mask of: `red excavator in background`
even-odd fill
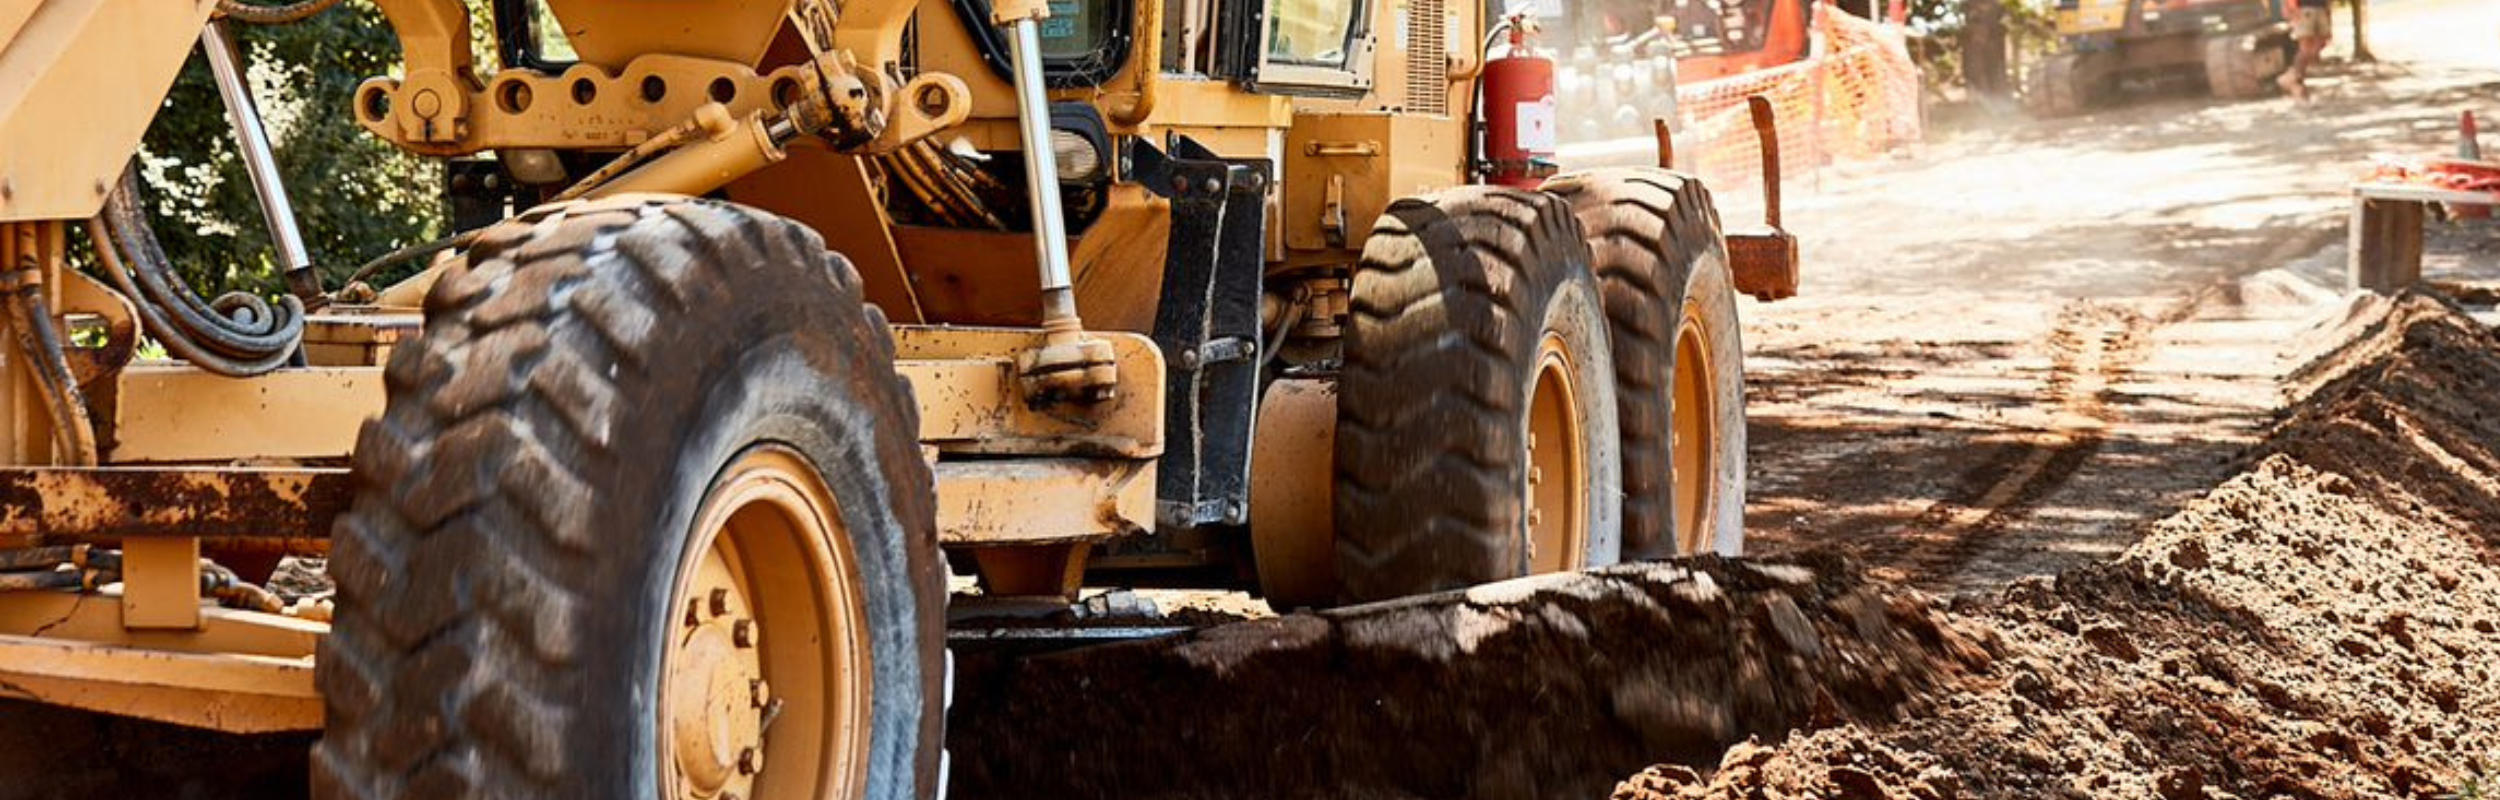
[[[1648,135],[1652,118],[1678,122],[1675,87],[1794,63],[1808,56],[1813,0],[1535,0],[1511,5],[1511,12],[1532,15],[1544,30],[1541,40],[1558,62],[1557,105],[1566,110],[1566,137],[1588,139]]]

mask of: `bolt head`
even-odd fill
[[[432,89],[422,89],[415,95],[412,107],[418,116],[430,118],[436,116],[442,111],[444,102],[442,97]]]

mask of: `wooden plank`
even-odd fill
[[[2500,193],[2460,191],[2408,184],[2365,183],[2353,185],[2353,191],[2357,196],[2372,199],[2401,200],[2476,205],[2500,205]]]
[[[2417,283],[2420,278],[2426,203],[2413,200],[2374,198],[2357,194],[2349,228],[2348,289],[2389,295]]]

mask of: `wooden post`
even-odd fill
[[[2356,206],[2349,225],[2348,289],[2390,295],[2412,285],[2420,280],[2423,248],[2423,225],[2426,204],[2420,201],[2355,197]]]

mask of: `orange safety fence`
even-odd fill
[[[1864,20],[1824,1],[1811,17],[1817,43],[1810,57],[1784,66],[1678,87],[1678,106],[1687,123],[1677,138],[1678,166],[1700,175],[1718,190],[1760,182],[1760,142],[1746,107],[1746,97],[1762,94],[1772,102],[1776,113],[1784,174],[1794,175],[1839,159],[1863,159],[1921,139],[1920,76],[1908,53],[1901,27]]]

